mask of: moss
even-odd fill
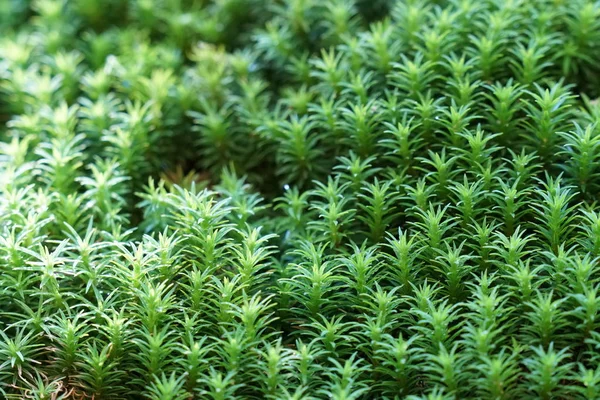
[[[600,94],[600,6],[597,1],[271,0],[73,0],[0,1],[0,230],[0,398],[182,399],[559,398],[594,399],[600,397],[600,270],[600,108],[596,99]]]

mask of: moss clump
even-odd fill
[[[32,0],[0,0],[0,253],[0,398],[93,399],[467,399],[598,399],[600,393],[600,113],[600,5],[597,1],[397,0],[188,0]]]

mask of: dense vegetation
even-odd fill
[[[8,399],[326,399],[600,399],[600,104],[600,2],[593,0],[20,0],[0,0],[0,397]]]

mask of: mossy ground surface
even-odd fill
[[[0,397],[10,399],[466,399],[600,399],[600,117],[600,2],[591,0],[0,0]]]

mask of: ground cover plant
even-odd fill
[[[0,0],[0,397],[8,399],[569,399],[600,399],[600,104],[600,1],[583,0]]]

